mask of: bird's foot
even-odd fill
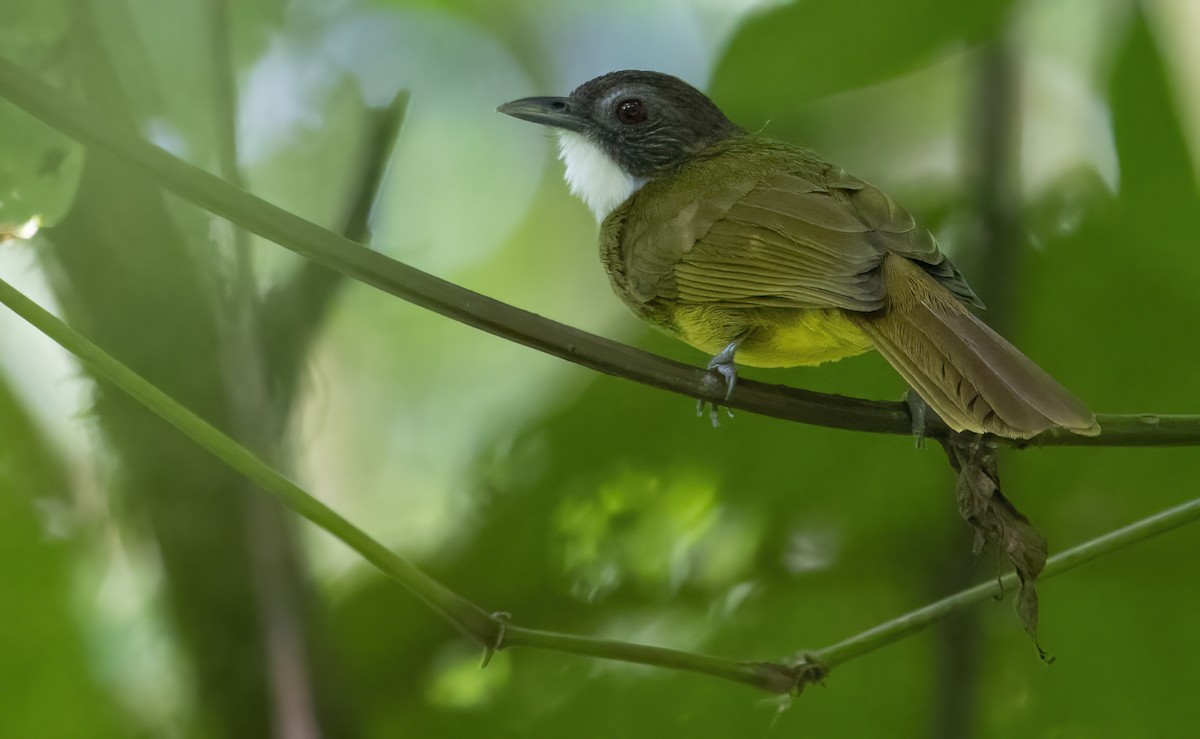
[[[722,408],[729,418],[734,418],[734,413],[728,406],[723,406],[718,403],[701,399],[697,401],[697,417],[704,417],[706,410],[713,427],[717,429],[720,425],[719,413]]]
[[[925,448],[925,440],[927,432],[927,416],[930,410],[928,405],[914,389],[910,388],[906,391],[904,398],[909,410],[911,422],[911,430],[916,448],[921,449]]]
[[[728,400],[737,384],[737,374],[734,358],[735,352],[740,341],[735,341],[728,346],[720,353],[712,358],[706,368],[708,372],[705,379],[705,391],[716,394],[724,387],[724,399]],[[719,426],[719,411],[723,406],[716,402],[701,399],[697,401],[697,416],[703,416],[707,407],[709,417],[714,428]],[[725,407],[726,412],[730,418],[734,417],[731,409]]]

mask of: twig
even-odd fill
[[[350,240],[359,243],[369,242],[371,237],[370,219],[380,194],[385,175],[406,118],[411,95],[408,90],[399,90],[386,107],[372,110],[368,113],[367,141],[359,187],[351,200],[351,206],[342,229],[342,234]]]
[[[0,59],[0,94],[59,131],[86,144],[103,148],[140,168],[176,194],[271,241],[358,280],[460,322],[604,373],[758,414],[846,430],[909,435],[912,427],[904,403],[862,400],[743,380],[729,399],[707,380],[706,371],[569,327],[434,277],[375,252],[244,192],[146,142],[114,128],[6,60]],[[1054,430],[1022,442],[1000,441],[1018,447],[1049,445],[1121,446],[1200,445],[1200,415],[1100,415],[1104,433],[1094,438]],[[929,424],[928,437],[942,438],[949,432],[942,424]]]
[[[893,643],[976,604],[994,599],[999,589],[1006,593],[1014,591],[1018,582],[1015,573],[1009,573],[997,582],[993,580],[955,594],[815,652],[815,657],[831,668]],[[1044,580],[1063,573],[1089,561],[1187,524],[1200,521],[1200,499],[1196,499],[1166,510],[1086,542],[1049,558],[1040,578]]]
[[[0,302],[79,358],[99,376],[104,377],[281,502],[285,506],[337,538],[385,574],[400,583],[461,632],[487,650],[526,646],[711,675],[779,694],[794,694],[831,668],[892,643],[993,596],[997,589],[994,581],[970,589],[876,627],[837,644],[806,655],[794,663],[742,661],[672,649],[523,628],[487,611],[436,581],[271,468],[247,449],[184,407],[0,279]],[[1078,546],[1050,559],[1042,578],[1064,572],[1094,558],[1200,519],[1200,498]],[[1014,574],[1002,579],[1006,591],[1012,590]]]

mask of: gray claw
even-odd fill
[[[726,388],[725,399],[729,400],[737,383],[737,375],[736,368],[732,361],[725,362],[719,361],[715,358],[708,365],[707,369],[717,373],[724,381]]]
[[[734,356],[741,341],[740,337],[737,341],[733,342],[711,359],[707,366],[709,372],[714,372],[722,378],[726,387],[725,399],[728,400],[732,393],[737,382],[737,374]]]
[[[743,334],[723,349],[720,353],[713,357],[707,365],[708,374],[706,378],[706,385],[712,383],[722,383],[725,387],[724,399],[729,400],[737,383],[737,373],[734,357],[737,349],[747,334]],[[717,403],[703,400],[699,400],[697,404],[697,415],[702,417],[706,404],[709,408],[710,418],[714,427],[719,427],[719,410],[721,406]],[[726,411],[730,418],[735,416],[727,406]]]
[[[917,449],[923,449],[925,445],[926,429],[927,429],[926,420],[929,406],[911,387],[905,394],[904,399],[909,409],[911,421],[911,430]]]

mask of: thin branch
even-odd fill
[[[264,490],[274,495],[288,508],[334,535],[387,575],[399,581],[462,632],[482,644],[491,643],[497,631],[497,623],[493,617],[420,572],[415,566],[392,552],[269,466],[246,447],[221,432],[36,304],[4,281],[0,279],[0,302],[75,355],[98,376],[105,378]]]
[[[998,589],[997,581],[993,580],[955,594],[813,653],[813,657],[829,669],[893,643],[981,602],[995,599]],[[1200,521],[1200,499],[1196,499],[1166,510],[1086,542],[1049,558],[1040,578],[1044,580],[1070,570],[1082,564],[1187,524]],[[1016,575],[1011,573],[1001,578],[999,585],[1005,593],[1013,592],[1018,584]]]
[[[84,362],[97,375],[105,378],[302,517],[334,536],[384,573],[406,588],[461,632],[485,648],[485,653],[512,646],[526,646],[711,675],[779,694],[795,694],[807,684],[824,676],[829,669],[892,643],[994,596],[996,582],[982,584],[816,652],[806,654],[794,664],[735,660],[672,649],[523,628],[509,623],[506,615],[492,614],[436,581],[271,468],[248,449],[216,429],[0,279],[0,302]],[[1087,561],[1200,519],[1200,499],[1168,510],[1059,554],[1048,562],[1043,578],[1064,572]],[[1001,580],[1006,591],[1011,590],[1016,578],[1011,575]]]
[[[523,646],[592,657],[600,659],[645,665],[704,674],[751,686],[770,693],[787,694],[798,692],[808,683],[824,675],[824,671],[807,663],[788,664],[773,662],[739,661],[698,653],[613,640],[593,638],[524,628],[509,625],[503,632],[501,641],[495,648]]]
[[[569,327],[434,277],[361,246],[238,189],[146,142],[114,128],[6,60],[0,59],[0,94],[39,119],[80,142],[105,149],[140,168],[174,193],[252,232],[348,276],[460,322],[603,373],[758,414],[846,430],[909,435],[912,426],[904,403],[862,400],[743,380],[727,402],[715,384],[706,383],[706,371]],[[1100,416],[1104,433],[1097,437],[1085,437],[1055,430],[1023,442],[1000,441],[1018,447],[1049,445],[1123,446],[1200,445],[1200,416]],[[931,423],[926,435],[934,439],[948,435],[945,425]]]
[[[367,126],[367,145],[363,160],[363,169],[359,179],[359,186],[351,200],[351,206],[342,229],[342,234],[351,241],[362,244],[369,242],[372,234],[370,221],[381,191],[383,182],[402,128],[406,119],[411,96],[408,90],[399,90],[387,107],[369,110]]]

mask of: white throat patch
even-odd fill
[[[560,130],[558,134],[559,156],[565,165],[565,179],[572,193],[583,200],[596,216],[598,222],[602,222],[609,214],[645,184],[645,180],[628,175],[598,146],[577,133]]]

